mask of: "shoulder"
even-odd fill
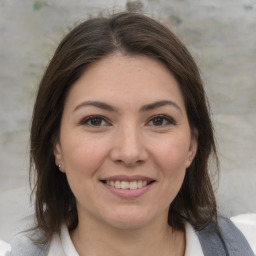
[[[236,226],[243,234],[249,243],[256,256],[256,253],[256,213],[248,213],[246,214],[242,214],[235,216],[231,218],[232,221]]]
[[[11,242],[11,251],[10,256],[46,256],[48,252],[48,244],[38,244],[31,240],[30,235],[25,232],[21,232],[23,233],[20,233],[15,236],[14,237]]]
[[[212,255],[216,256],[231,255],[238,256],[242,255],[247,256],[254,256],[254,254],[242,232],[236,227],[230,219],[222,217],[218,218],[218,228],[213,224],[208,225],[205,229],[197,232],[203,251],[207,253],[206,255]]]

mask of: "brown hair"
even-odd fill
[[[198,144],[197,153],[191,165],[187,170],[183,184],[178,194],[170,206],[168,222],[174,229],[182,229],[184,218],[192,224],[197,231],[203,228],[209,223],[216,221],[217,215],[215,198],[208,168],[208,161],[211,154],[217,159],[212,123],[209,114],[207,101],[198,69],[192,57],[186,48],[176,36],[166,27],[154,20],[141,14],[131,13],[119,13],[106,18],[102,17],[88,20],[75,27],[61,42],[47,68],[40,84],[34,108],[31,131],[31,150],[30,175],[35,178],[34,192],[35,196],[36,227],[43,231],[45,240],[49,240],[54,232],[59,232],[61,224],[65,221],[70,229],[76,228],[78,221],[75,198],[68,184],[65,174],[59,171],[55,164],[53,149],[58,138],[65,99],[74,82],[78,79],[90,64],[110,54],[118,51],[130,55],[145,55],[163,62],[177,80],[184,98],[188,118],[192,133],[197,138]]]

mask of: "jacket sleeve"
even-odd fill
[[[197,232],[204,254],[208,256],[242,256],[240,255],[247,256],[254,256],[254,254],[243,234],[241,232],[232,222],[232,221],[226,218],[220,218],[218,222],[219,224],[219,229],[216,229],[213,224],[208,226],[203,230]]]
[[[47,256],[48,250],[48,244],[45,244],[41,245],[35,243],[24,233],[20,233],[13,238],[11,242],[11,251],[10,256]]]
[[[235,225],[243,234],[247,240],[253,251],[256,256],[256,213],[248,213],[246,214],[240,214],[236,216],[230,218],[231,220]]]

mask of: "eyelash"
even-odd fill
[[[87,126],[99,128],[103,126],[109,126],[110,124],[109,120],[108,122],[107,120],[104,116],[96,115],[91,115],[93,116],[89,116],[83,119],[80,123],[82,125],[87,125]],[[95,120],[100,121],[100,125],[99,123],[99,125],[94,125],[91,123],[88,122],[97,121]],[[101,123],[104,122],[108,125],[102,125]]]
[[[168,116],[164,115],[156,115],[152,117],[151,117],[149,121],[146,123],[149,124],[150,126],[161,127],[159,128],[164,127],[168,125],[176,125],[176,123],[174,119]],[[152,124],[150,125],[151,122],[156,121],[157,121],[158,118],[158,122],[160,120],[162,122],[166,122],[163,124],[161,123],[160,125],[156,125]]]
[[[86,125],[86,126],[99,128],[103,126],[110,126],[111,125],[109,121],[103,116],[97,115],[93,115],[85,118],[78,124],[82,125]],[[147,125],[157,127],[164,127],[168,125],[176,125],[176,123],[174,119],[168,116],[164,115],[156,115],[152,117],[151,117],[147,123]],[[152,122],[156,121],[160,121],[160,125],[157,125],[152,123]],[[97,125],[91,123],[94,121],[99,122],[99,124]],[[102,122],[105,122],[105,124],[103,125],[102,126]]]

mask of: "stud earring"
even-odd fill
[[[56,166],[60,169],[61,168],[61,164],[59,164]]]

